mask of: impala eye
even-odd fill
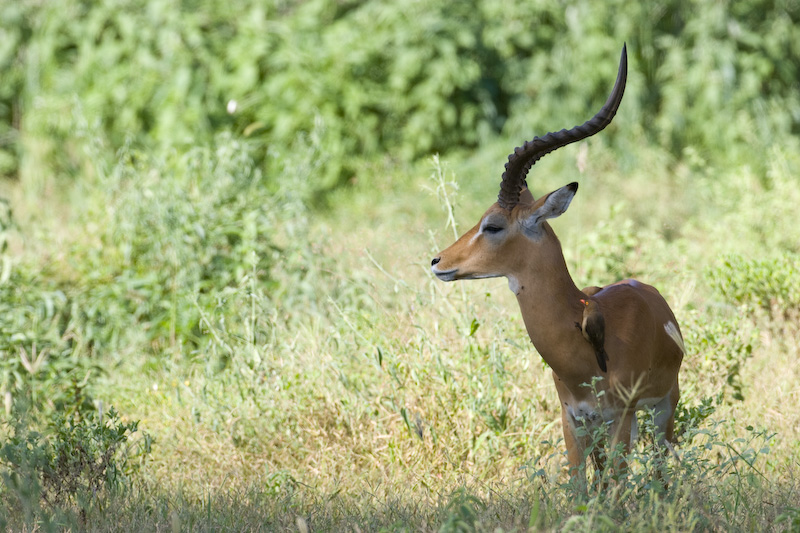
[[[483,232],[491,234],[495,234],[498,233],[504,229],[504,228],[498,226],[492,225],[488,225],[483,228]]]

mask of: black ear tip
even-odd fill
[[[573,182],[569,184],[568,183],[567,188],[573,192],[576,192],[578,189],[578,184],[577,182]]]

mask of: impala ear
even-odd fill
[[[574,182],[554,191],[535,202],[529,215],[526,216],[522,222],[523,227],[526,233],[530,237],[535,237],[539,236],[541,223],[547,219],[558,217],[566,211],[578,189],[578,183]]]

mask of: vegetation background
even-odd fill
[[[800,2],[755,0],[540,1],[236,0],[17,0],[0,2],[0,418],[0,526],[15,531],[421,530],[425,531],[800,530],[800,366],[800,227],[796,220],[800,196]],[[681,376],[679,459],[660,464],[643,438],[626,480],[584,496],[568,487],[556,396],[549,374],[528,342],[517,307],[503,280],[443,285],[429,275],[429,260],[494,201],[505,156],[525,139],[582,122],[598,109],[612,86],[623,41],[629,48],[628,88],[616,121],[601,135],[553,154],[536,165],[530,184],[540,194],[577,179],[582,187],[569,212],[554,224],[579,287],[635,276],[656,285],[673,305],[689,347]],[[657,467],[673,480],[668,491],[652,480]]]

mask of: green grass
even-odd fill
[[[573,2],[567,9],[535,1],[511,14],[503,1],[480,0],[472,10],[446,2],[296,2],[170,3],[163,0],[40,3],[30,0],[0,5],[0,33],[9,37],[0,59],[0,209],[0,529],[11,531],[617,531],[800,531],[800,392],[800,273],[798,109],[796,2],[683,3],[666,0],[621,11],[612,3]],[[622,41],[628,42],[630,69],[626,99],[613,125],[596,138],[562,149],[537,163],[529,182],[537,195],[578,180],[580,189],[568,212],[553,222],[576,285],[606,284],[631,275],[656,286],[676,311],[688,348],[681,374],[678,456],[660,460],[645,437],[632,452],[628,474],[601,491],[601,478],[583,495],[568,484],[558,402],[550,373],[531,345],[505,279],[444,284],[430,274],[430,260],[494,203],[506,155],[531,135],[574,124],[605,97]],[[671,480],[668,491],[655,481],[659,473]]]
[[[775,206],[760,219],[787,240],[799,230],[782,216],[793,196],[755,186],[745,172],[730,172],[726,197],[750,197],[733,213],[694,198],[718,187],[700,177],[668,197],[641,194],[647,183],[668,183],[666,171],[623,177],[610,159],[587,178],[569,212],[556,223],[576,282],[602,283],[630,274],[655,283],[673,304],[689,346],[681,375],[684,434],[678,450],[683,462],[667,461],[672,487],[665,493],[652,483],[653,456],[644,441],[627,482],[582,498],[568,487],[557,400],[550,375],[528,341],[515,302],[503,279],[443,285],[429,274],[429,258],[453,239],[441,193],[451,202],[461,232],[493,201],[496,178],[464,184],[466,194],[454,191],[458,174],[429,162],[413,168],[375,165],[363,171],[383,173],[380,188],[358,186],[334,195],[329,212],[312,212],[298,204],[272,202],[264,211],[270,219],[228,263],[205,262],[206,252],[187,239],[194,222],[183,222],[199,205],[209,213],[197,221],[216,221],[216,209],[245,213],[261,198],[253,194],[222,202],[232,184],[251,174],[246,160],[220,167],[213,163],[200,167],[200,184],[230,175],[234,181],[197,199],[147,187],[155,172],[181,175],[186,159],[145,162],[133,173],[124,157],[109,178],[85,190],[100,205],[111,205],[105,225],[92,225],[91,210],[69,209],[60,238],[40,237],[47,246],[29,246],[30,228],[10,232],[11,245],[22,247],[4,291],[28,290],[27,305],[36,311],[42,289],[61,292],[66,303],[41,312],[42,328],[18,335],[18,347],[32,339],[48,346],[51,362],[67,369],[27,378],[34,386],[58,386],[71,375],[89,376],[86,386],[94,401],[113,406],[153,438],[152,452],[135,475],[89,506],[82,523],[75,502],[25,515],[26,498],[4,490],[8,528],[33,530],[49,521],[100,531],[135,529],[214,530],[496,530],[783,530],[798,522],[797,454],[800,449],[796,424],[798,329],[796,305],[773,314],[758,306],[741,306],[741,291],[729,293],[719,279],[739,280],[741,267],[725,258],[728,250],[747,250],[747,257],[786,257],[769,239],[734,242],[725,235],[748,235],[749,217],[759,202]],[[539,191],[572,179],[576,149],[540,163],[534,187]],[[175,255],[170,276],[130,285],[130,272],[145,271],[167,249]],[[66,257],[71,270],[55,269],[43,263],[42,249]],[[774,165],[790,173],[798,159],[776,152]],[[178,276],[180,291],[154,290]],[[114,259],[131,246],[140,251],[138,258]],[[91,249],[109,259],[83,264]],[[287,167],[286,184],[305,171]],[[245,234],[246,225],[233,219],[236,236]],[[770,284],[763,284],[758,302],[769,298]],[[497,164],[492,161],[479,170],[491,176]],[[267,263],[252,260],[253,253],[267,254]],[[6,363],[20,358],[8,349]],[[89,356],[94,368],[78,363]],[[796,274],[781,270],[795,284]]]

